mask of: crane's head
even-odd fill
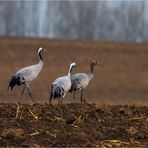
[[[76,67],[76,66],[75,62],[74,62],[70,64],[70,67]]]
[[[42,62],[43,60],[41,53],[43,51],[47,52],[46,51],[46,50],[41,47],[37,50],[39,57]]]
[[[46,50],[41,47],[37,50],[38,54],[42,52],[43,51],[47,52],[46,51]]]
[[[92,60],[91,64],[94,65],[103,65],[101,63],[95,60]]]

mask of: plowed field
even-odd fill
[[[148,147],[148,107],[139,107],[134,105],[130,106],[124,105],[126,106],[108,106],[104,105],[102,106],[98,106],[94,104],[82,104],[74,103],[58,105],[40,104],[29,105],[25,104],[20,106],[19,115],[17,119],[15,118],[17,105],[16,104],[12,104],[0,103],[0,146],[5,146],[9,147],[14,146],[20,147],[25,146],[34,146],[32,147],[41,146],[60,146],[79,147],[81,146],[86,147],[93,146],[91,147],[100,146],[115,146],[120,147],[122,146],[127,147],[131,146],[136,147],[142,146],[143,147]]]

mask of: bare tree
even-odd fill
[[[102,1],[51,1],[46,0],[42,1],[0,1],[0,35],[17,36],[36,36],[53,38],[70,39],[85,39],[94,40],[98,39],[109,40],[115,40],[138,41],[136,42],[144,41],[148,41],[148,37],[147,28],[148,22],[147,15],[148,11],[146,8],[148,7],[148,3],[146,0],[138,1],[127,1],[121,0],[117,3],[114,1],[110,1],[106,0]]]
[[[121,32],[120,30],[122,37],[123,35],[123,40],[132,41],[141,41],[144,35],[144,31],[143,29],[145,21],[144,18],[144,10],[145,12],[144,5],[145,1],[136,1],[132,2],[128,1],[123,1],[121,4],[120,9],[117,10],[117,19],[119,22],[120,27],[121,25]],[[119,10],[121,9],[125,11],[123,11]]]

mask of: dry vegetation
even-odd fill
[[[110,42],[96,41],[92,42],[86,41],[64,41],[58,40],[36,39],[12,38],[0,38],[0,68],[0,96],[1,102],[7,102],[5,103],[0,103],[0,145],[3,146],[82,146],[122,146],[126,147],[133,146],[139,146],[148,147],[148,125],[148,99],[148,48],[147,44],[124,43],[118,42]],[[91,83],[86,90],[87,101],[91,104],[79,104],[79,94],[77,94],[77,99],[73,100],[71,94],[68,94],[63,101],[64,105],[57,105],[55,100],[54,105],[44,104],[48,102],[49,88],[53,80],[58,76],[65,75],[69,66],[69,63],[75,61],[77,64],[77,68],[75,72],[87,72],[89,69],[89,62],[93,59],[100,60],[104,66],[95,68],[95,76]],[[35,97],[38,104],[31,105],[23,104],[20,107],[19,119],[14,118],[17,107],[16,103],[20,94],[22,88],[15,88],[13,92],[7,92],[8,83],[11,76],[14,73],[19,69],[25,66],[31,65],[37,62],[36,49],[41,46],[49,51],[44,56],[45,63],[42,71],[37,79],[31,84],[31,90]],[[29,103],[30,101],[27,92],[23,98],[22,103]]]
[[[124,105],[126,106],[98,106],[94,104],[83,104],[73,103],[60,105],[38,104],[34,104],[33,106],[27,105],[20,105],[20,112],[18,120],[15,117],[16,108],[16,104],[11,104],[1,103],[0,106],[0,145],[3,146],[61,146],[78,146],[94,146],[118,146],[116,147],[122,146],[126,147],[133,146],[140,146],[144,147],[148,146],[148,107],[139,107],[134,105],[130,106]]]

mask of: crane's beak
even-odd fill
[[[99,62],[98,61],[96,65],[103,66],[103,64]]]
[[[103,64],[101,63],[99,63],[96,65],[103,66]]]
[[[47,52],[47,50],[43,49],[44,52]]]

